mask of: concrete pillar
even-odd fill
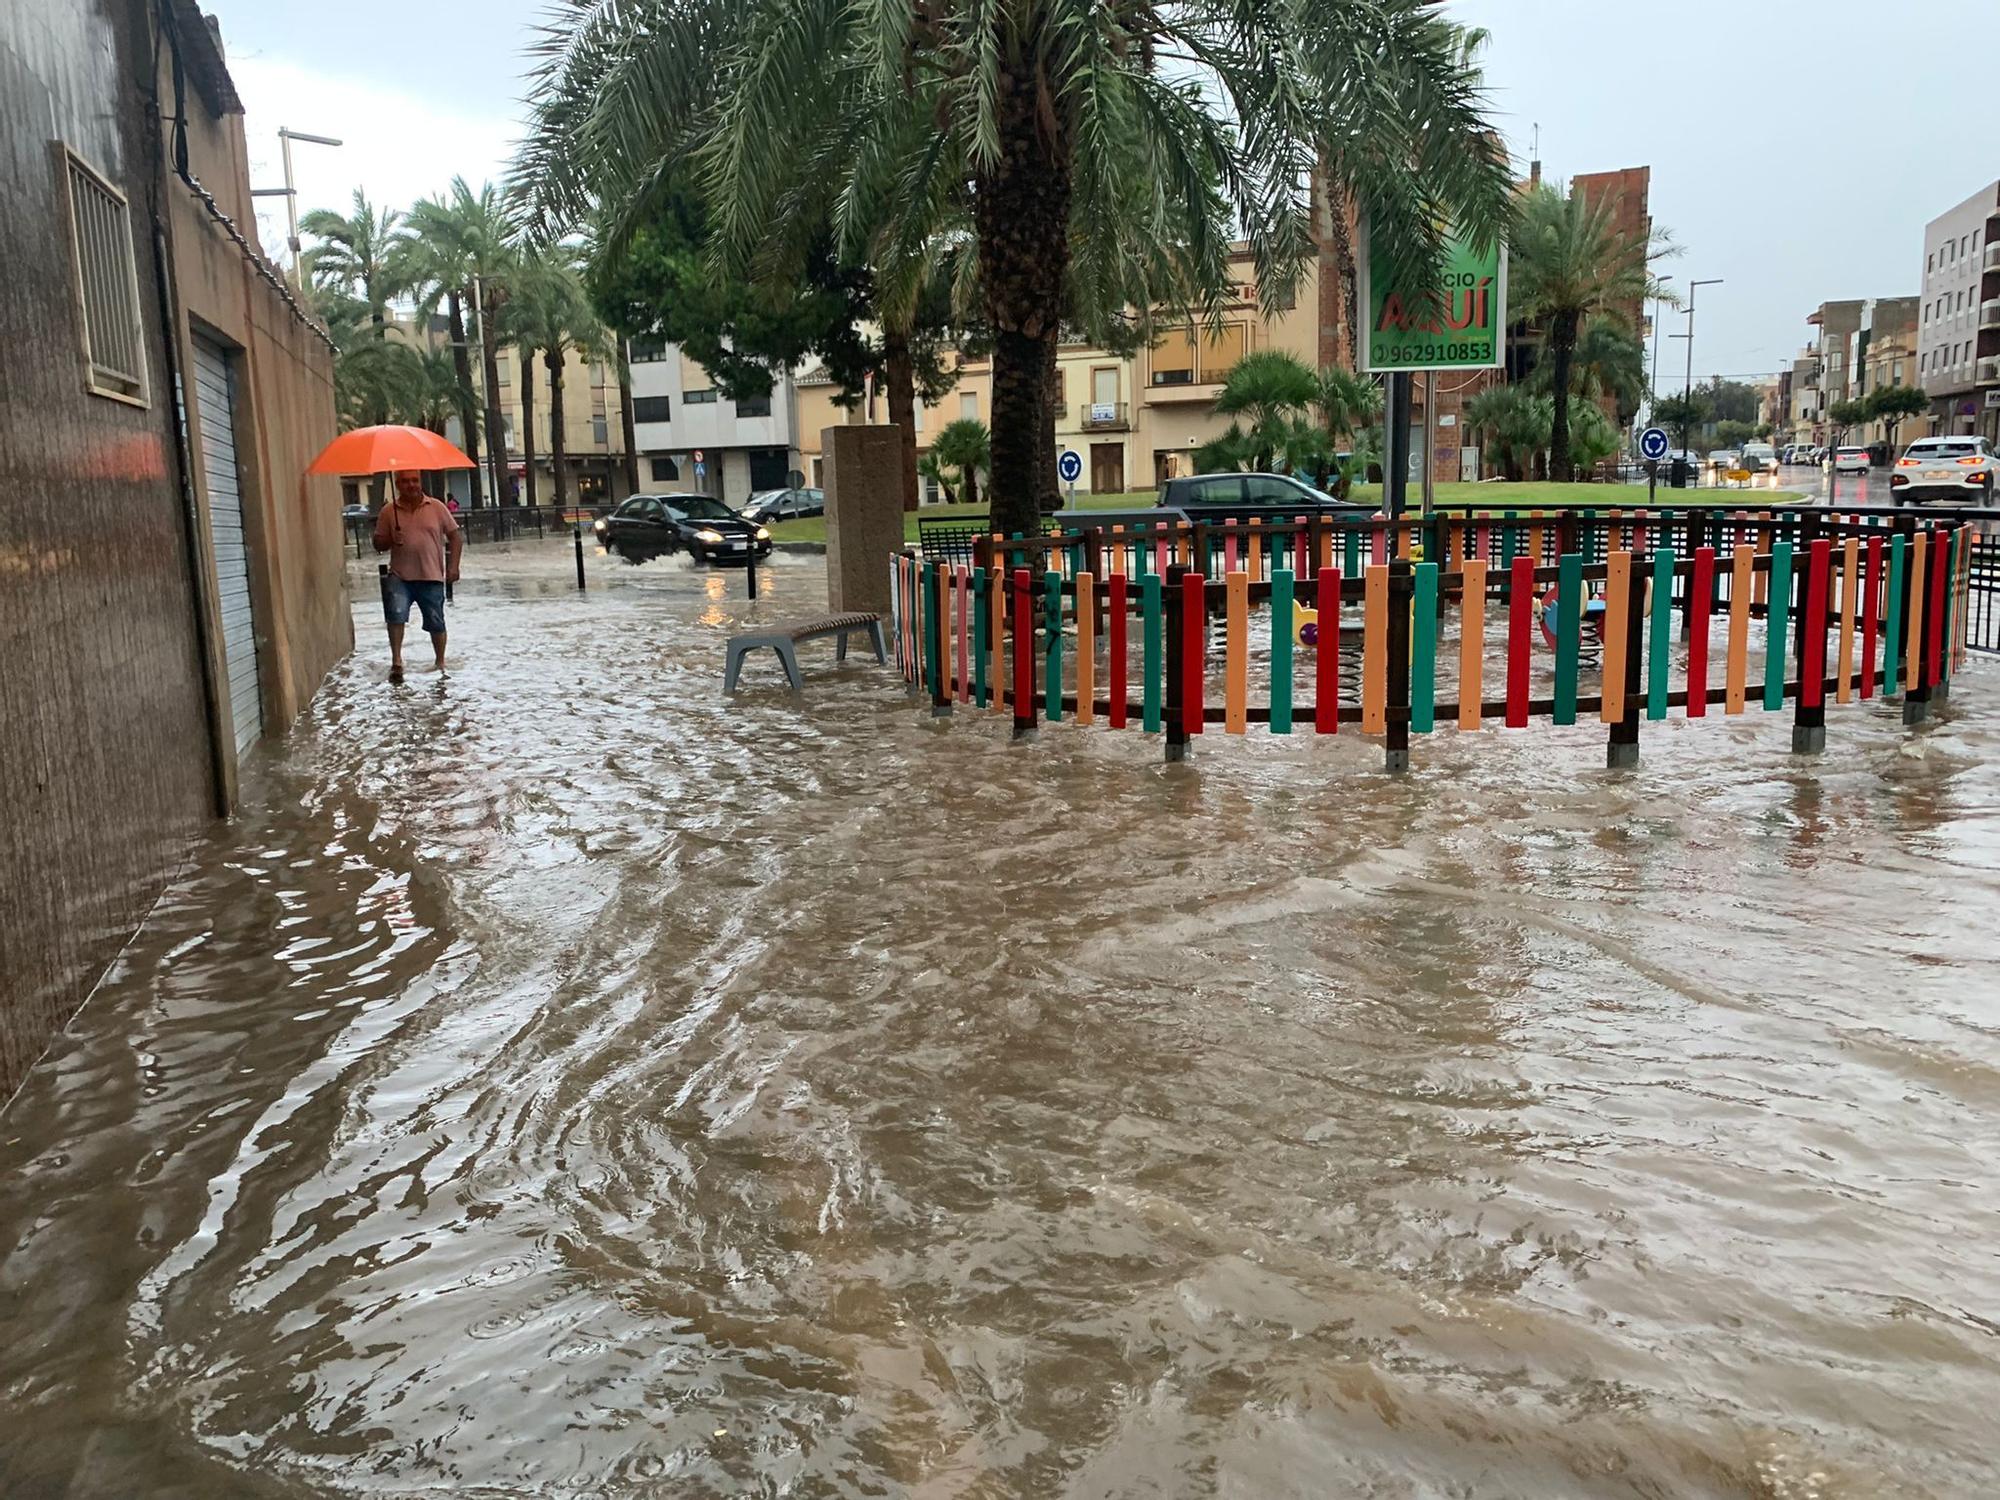
[[[822,430],[826,508],[828,594],[830,607],[835,613],[862,611],[888,614],[891,606],[890,557],[904,546],[904,512],[902,506],[900,428],[880,424],[831,426]]]

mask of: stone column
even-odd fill
[[[893,425],[843,425],[824,428],[821,435],[826,503],[828,601],[833,612],[867,611],[887,615],[891,604],[890,559],[904,544],[904,513],[902,505],[900,429]]]

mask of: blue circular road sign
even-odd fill
[[[1058,464],[1059,477],[1066,483],[1074,483],[1080,478],[1083,468],[1081,456],[1073,450],[1064,450],[1059,457]]]
[[[1669,436],[1665,430],[1656,426],[1647,428],[1640,436],[1639,445],[1640,454],[1645,460],[1656,461],[1662,459],[1667,455],[1670,445]]]

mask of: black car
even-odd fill
[[[1225,510],[1283,510],[1293,514],[1332,509],[1365,513],[1373,507],[1338,500],[1292,476],[1268,473],[1221,473],[1168,479],[1159,493],[1158,506],[1185,512]]]
[[[823,516],[825,509],[825,497],[823,489],[800,487],[766,491],[753,494],[740,513],[746,520],[765,525],[789,520]]]
[[[772,548],[767,529],[744,518],[717,499],[702,495],[633,496],[593,525],[598,537],[607,549],[634,563],[685,550],[697,561],[715,563],[746,561],[750,555],[767,556]]]

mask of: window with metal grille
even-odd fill
[[[136,264],[127,198],[66,147],[59,147],[66,181],[75,283],[83,327],[87,387],[91,392],[141,404],[147,401],[143,324],[140,312]]]
[[[635,422],[665,422],[671,420],[671,405],[670,398],[666,396],[638,396],[633,399],[634,417]]]
[[[771,414],[771,399],[768,395],[742,398],[735,402],[735,415],[740,418],[768,418]]]

